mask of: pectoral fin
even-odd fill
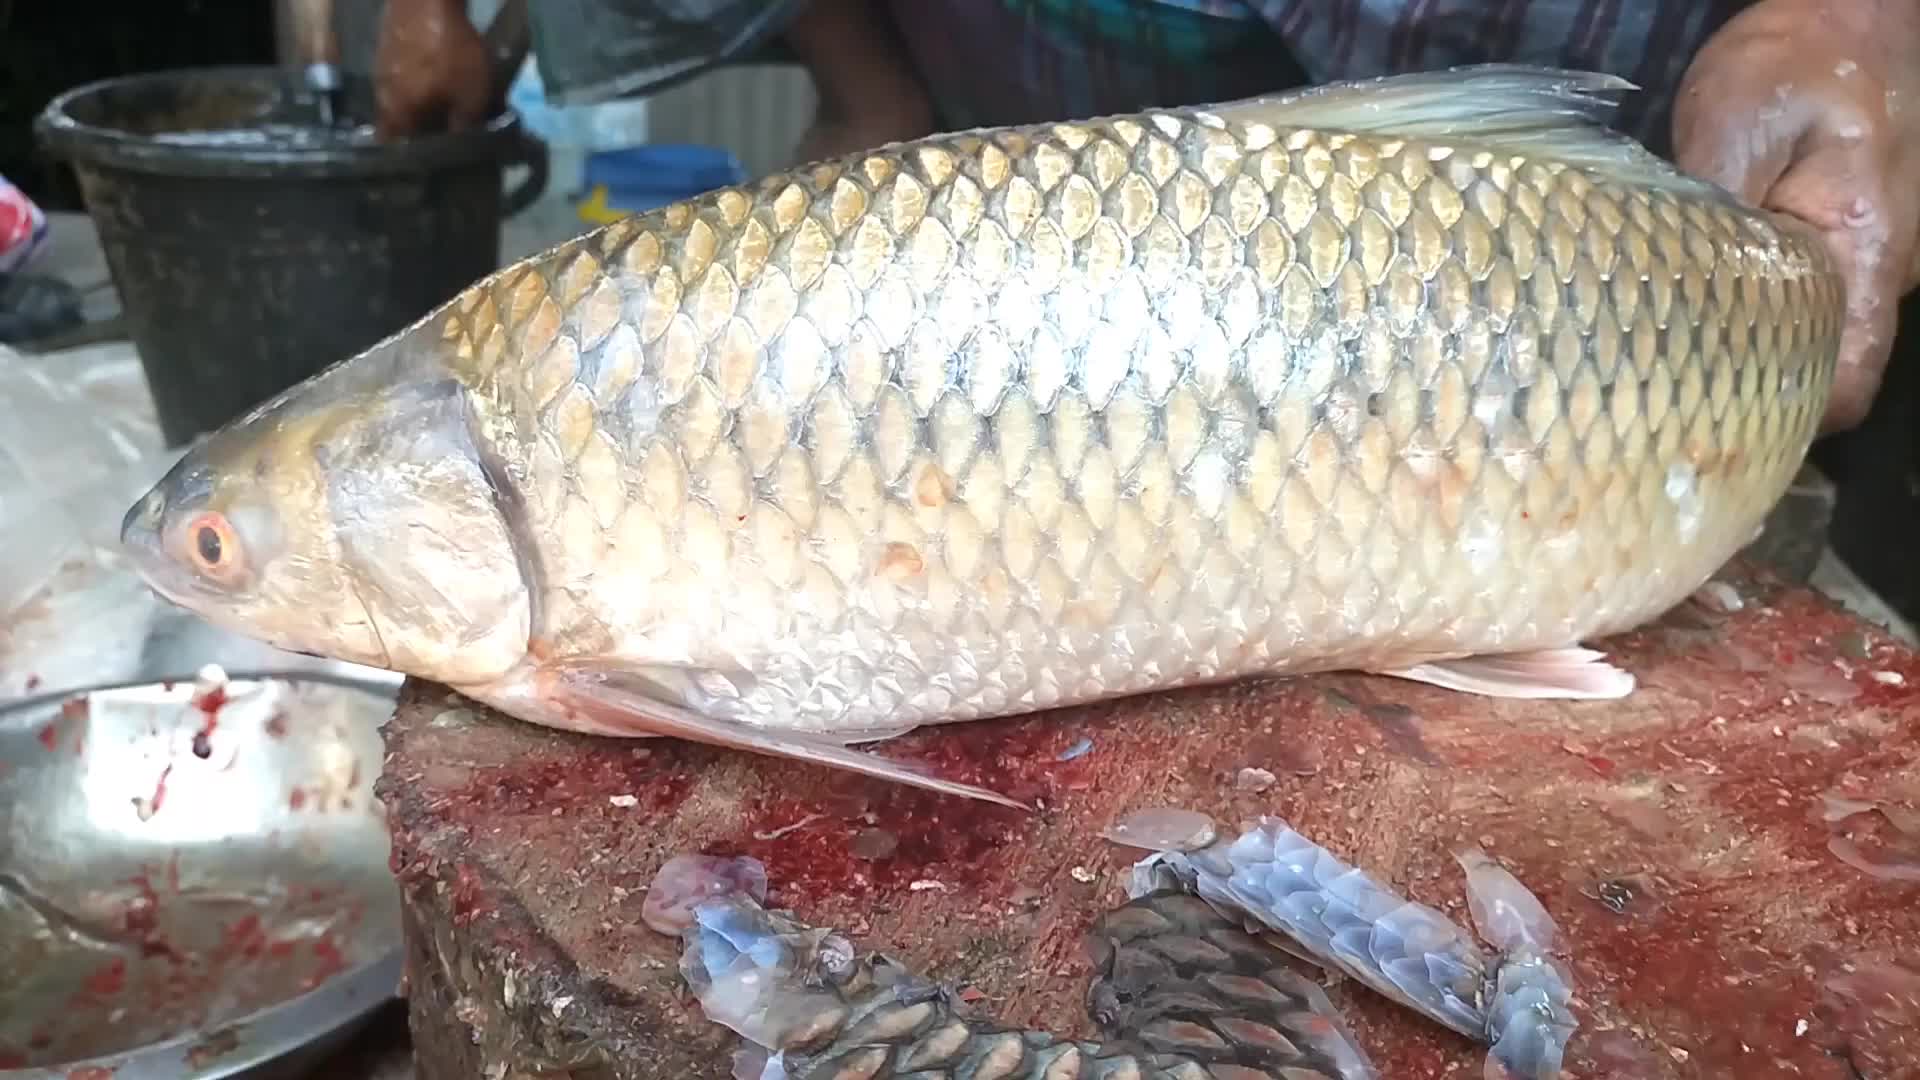
[[[929,790],[1031,811],[1031,807],[984,788],[939,778],[922,767],[855,750],[828,739],[795,732],[774,731],[732,719],[704,714],[674,698],[648,671],[584,664],[557,665],[543,670],[542,690],[555,704],[587,714],[600,725],[828,766]]]
[[[1605,661],[1605,653],[1582,648],[1563,648],[1422,663],[1409,668],[1376,672],[1381,674],[1487,697],[1541,699],[1618,699],[1630,694],[1637,683],[1632,674]]]

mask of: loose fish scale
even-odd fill
[[[1090,934],[1097,965],[1088,996],[1104,1044],[1006,1028],[914,974],[872,954],[856,957],[839,980],[819,974],[816,961],[801,959],[804,971],[768,968],[772,948],[755,953],[766,991],[746,1032],[781,1045],[780,1074],[793,1080],[880,1080],[945,1077],[955,1080],[1372,1080],[1376,1075],[1321,988],[1287,967],[1282,955],[1187,893],[1166,890],[1141,897],[1099,916]],[[787,916],[735,898],[739,917],[731,920],[729,940],[710,956],[711,938],[693,934],[681,966],[702,1005],[718,971],[731,969],[736,951],[804,938],[807,931]],[[720,1016],[745,1007],[725,1001]]]
[[[457,368],[498,410],[494,435],[531,513],[547,574],[540,634],[551,650],[753,673],[736,715],[768,724],[854,731],[954,720],[1255,672],[1398,666],[1433,657],[1561,645],[1635,625],[1678,600],[1749,536],[1798,463],[1823,406],[1841,307],[1821,254],[1750,216],[1521,159],[1330,133],[1223,124],[1199,112],[938,138],[709,195],[612,225],[475,289],[443,326]]]
[[[1195,896],[1178,889],[1150,892],[1099,916],[1090,932],[1096,971],[1088,997],[1104,1038],[1132,1042],[1160,1055],[1196,1061],[1208,1067],[1212,1076],[1248,1080],[1371,1080],[1378,1076],[1320,986],[1292,969],[1277,949],[1258,939]]]
[[[1237,838],[1193,853],[1159,856],[1197,895],[1230,911],[1242,911],[1305,947],[1323,966],[1336,967],[1379,992],[1468,1036],[1483,1037],[1488,1027],[1481,996],[1487,965],[1485,954],[1441,913],[1425,905],[1402,899],[1381,883],[1276,820],[1265,820]]]
[[[1266,816],[1246,831],[1192,852],[1164,851],[1136,864],[1129,892],[1138,898],[1172,888],[1189,890],[1205,903],[1285,936],[1297,952],[1461,1033],[1490,1045],[1488,1076],[1557,1077],[1566,1047],[1578,1025],[1568,1009],[1573,993],[1564,973],[1545,953],[1555,929],[1536,897],[1483,855],[1467,858],[1469,900],[1481,932],[1498,951],[1490,956],[1440,911],[1397,895],[1391,888],[1275,819]],[[1480,923],[1483,913],[1502,908],[1502,918]]]

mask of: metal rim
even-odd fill
[[[160,175],[241,178],[331,177],[408,174],[434,169],[507,164],[514,158],[522,131],[518,114],[507,108],[478,129],[359,144],[314,147],[200,146],[160,143],[125,129],[89,123],[75,117],[75,105],[110,93],[194,83],[277,94],[289,91],[293,73],[276,67],[228,66],[176,69],[108,78],[70,89],[53,99],[34,120],[35,137],[48,150],[78,165],[110,167]]]
[[[325,982],[308,993],[266,1007],[206,1031],[195,1031],[119,1053],[16,1070],[0,1070],[0,1080],[67,1080],[78,1070],[94,1069],[131,1080],[211,1080],[231,1076],[312,1045],[369,1015],[376,1007],[396,998],[404,963],[404,946],[397,946],[385,954]],[[194,1050],[208,1039],[230,1031],[237,1035],[237,1047],[200,1066],[193,1065]]]
[[[404,680],[390,682],[319,670],[291,669],[254,669],[223,672],[228,683],[317,683],[364,692],[377,697],[393,696],[399,690]],[[188,673],[172,677],[143,676],[110,683],[96,684],[68,689],[56,689],[0,703],[0,720],[74,698],[150,686],[192,686],[198,673]]]

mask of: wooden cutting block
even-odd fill
[[[1342,857],[1469,926],[1454,848],[1477,842],[1533,888],[1560,924],[1581,1026],[1568,1053],[1573,1077],[1914,1077],[1920,1071],[1920,836],[1907,836],[1920,795],[1920,657],[1816,594],[1743,571],[1726,579],[1745,601],[1731,614],[1689,603],[1651,629],[1604,643],[1641,681],[1624,702],[1489,701],[1385,678],[1336,676],[1245,683],[916,733],[881,748],[1043,805],[1031,816],[773,759],[656,740],[618,741],[554,733],[491,713],[435,685],[410,684],[387,731],[390,754],[380,789],[389,811],[409,940],[411,1023],[423,1080],[534,1078],[673,1080],[728,1077],[735,1036],[700,1016],[677,973],[678,943],[648,930],[639,916],[652,875],[676,852],[749,853],[767,864],[774,904],[896,955],[1004,1022],[1090,1036],[1084,932],[1098,912],[1122,902],[1132,853],[1097,837],[1118,816],[1153,805],[1199,808],[1232,825],[1276,813]],[[1479,1075],[1485,1050],[1347,981],[1328,990],[1384,1076],[1402,1080]],[[1893,805],[1827,821],[1828,794]],[[1890,880],[1855,867],[1862,860],[1906,867],[1907,880]]]

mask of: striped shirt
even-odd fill
[[[1696,49],[1743,4],[1742,0],[880,0],[890,12],[944,129],[1075,118],[1147,108],[1220,102],[1314,83],[1486,62],[1509,62],[1600,71],[1627,77],[1643,90],[1627,97],[1613,122],[1660,154],[1669,152],[1672,95]],[[766,46],[804,0],[543,0],[528,6],[543,79],[556,100],[575,102],[650,91]]]
[[[1742,6],[1739,0],[889,0],[890,9],[946,127],[1011,123],[1226,100],[1303,85],[1486,62],[1521,63],[1607,72],[1628,78],[1642,89],[1626,98],[1613,122],[1660,153],[1669,152],[1672,94],[1703,40]]]

